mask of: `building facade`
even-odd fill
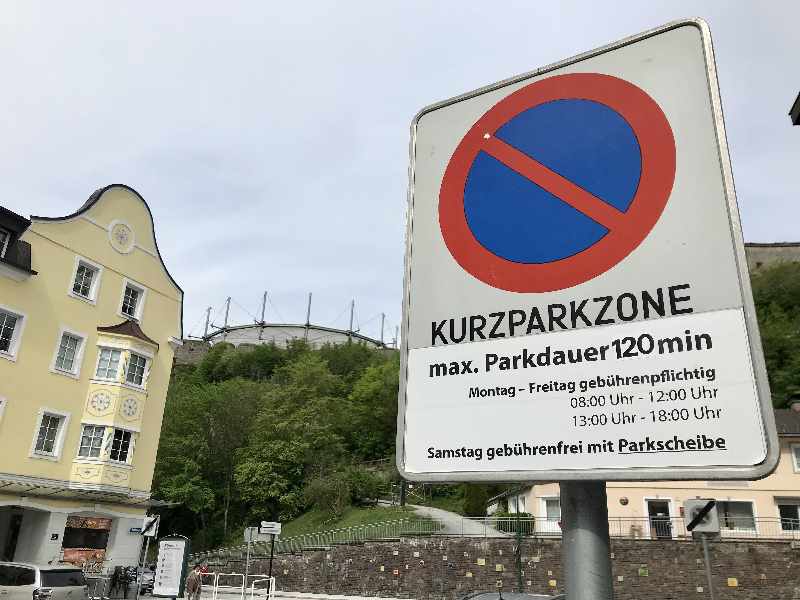
[[[712,498],[716,500],[723,535],[742,537],[759,537],[800,539],[800,403],[794,403],[794,409],[776,409],[775,416],[779,436],[781,457],[777,469],[767,477],[756,481],[691,481],[607,482],[608,510],[611,534],[624,537],[671,538],[687,534],[682,525],[683,518],[682,507],[685,500],[699,498]],[[538,530],[544,534],[560,534],[559,522],[561,515],[558,483],[540,483],[515,490],[491,501],[487,512],[493,513],[502,508],[514,514],[517,510],[536,516]]]
[[[121,184],[98,189],[76,212],[65,217],[22,217],[0,207],[0,484],[0,559],[44,563],[63,561],[107,567],[137,564],[140,548],[139,528],[151,502],[150,490],[174,351],[181,341],[183,292],[167,271],[159,253],[150,208],[136,191]]]

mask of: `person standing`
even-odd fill
[[[199,600],[202,590],[201,565],[197,563],[187,577],[185,584],[185,595],[188,600]]]

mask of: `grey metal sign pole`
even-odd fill
[[[714,600],[714,595],[713,582],[711,568],[710,556],[708,540],[708,535],[704,533],[701,533],[704,556],[705,568],[707,577],[709,592],[709,596],[711,600]]]
[[[271,586],[272,571],[274,555],[275,539],[275,534],[271,534],[271,549],[270,553],[269,566],[268,577],[270,581]]]
[[[251,541],[248,539],[247,543],[246,566],[245,564],[244,585],[246,591],[247,585],[247,580],[249,576],[249,571],[251,551]]]
[[[567,600],[613,600],[613,592],[606,486],[605,481],[561,481],[560,488],[563,550],[562,551],[567,596]]]
[[[143,580],[143,576],[148,554],[150,541],[151,537],[145,537],[145,544],[144,553],[141,559],[137,575],[136,582],[137,587],[136,592],[135,600],[139,600],[141,588]]]

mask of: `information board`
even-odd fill
[[[778,446],[730,168],[710,36],[703,20],[676,22],[562,62],[423,109],[413,121],[398,427],[398,467],[406,479],[422,481],[519,481],[542,480],[752,479],[767,475],[777,464]]]
[[[179,598],[182,594],[184,581],[186,574],[186,562],[188,558],[188,541],[184,538],[175,536],[159,540],[158,553],[152,596]]]

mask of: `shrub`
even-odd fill
[[[386,488],[387,482],[381,475],[373,471],[368,470],[362,467],[352,467],[346,471],[346,479],[350,488],[350,496],[353,504],[375,504],[382,491]]]
[[[307,502],[317,509],[333,517],[340,517],[351,503],[351,491],[350,484],[346,475],[341,473],[335,473],[331,475],[314,478],[307,484],[304,490],[304,496]]]
[[[486,514],[486,506],[489,496],[487,486],[476,484],[464,484],[464,515],[474,517],[484,517]]]
[[[522,512],[518,513],[521,520],[517,521],[517,513],[511,513],[504,511],[497,511],[491,516],[497,519],[493,526],[500,531],[508,533],[517,533],[518,525],[522,535],[533,535],[535,532],[535,526],[534,521],[528,518],[532,516],[530,513]]]

